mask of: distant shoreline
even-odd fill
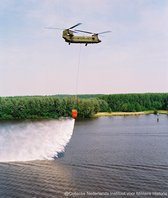
[[[150,111],[134,112],[109,112],[111,113],[107,112],[100,112],[96,113],[93,117],[97,117],[108,116],[134,116],[143,115],[156,114],[154,110],[153,112],[152,110]],[[164,110],[158,110],[157,113],[161,114],[165,114],[168,115],[168,111]]]

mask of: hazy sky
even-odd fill
[[[129,93],[160,92],[168,92],[168,0],[0,0],[0,96],[21,95],[43,95],[66,94],[76,94],[76,88],[77,69],[79,58],[79,51],[81,45],[81,52],[79,73],[78,92],[83,94],[108,93]],[[97,32],[109,30],[113,31],[100,37],[101,43],[87,46],[76,44],[68,45],[62,38],[62,32],[58,30],[51,30],[43,28],[47,26],[66,28],[80,22],[83,24],[77,28],[83,30]]]

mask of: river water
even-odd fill
[[[146,115],[144,116],[129,116],[103,117],[91,120],[79,121],[75,123],[74,131],[71,139],[65,149],[65,152],[59,154],[57,159],[53,160],[47,157],[47,160],[19,161],[6,162],[1,156],[0,169],[0,198],[27,198],[31,197],[38,198],[87,197],[150,197],[168,197],[168,115],[159,115],[159,123],[155,115]],[[4,155],[3,150],[6,146],[5,144],[0,151]],[[37,140],[36,143],[41,144]]]

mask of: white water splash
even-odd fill
[[[46,159],[52,160],[54,156],[57,157],[58,152],[64,152],[65,147],[69,141],[72,135],[74,126],[74,119],[65,119],[61,120],[37,121],[29,122],[22,122],[18,123],[18,122],[11,123],[7,122],[3,123],[0,123],[0,162],[15,161],[43,160]]]

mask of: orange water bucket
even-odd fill
[[[78,114],[77,110],[76,109],[72,109],[72,118],[76,119]]]

